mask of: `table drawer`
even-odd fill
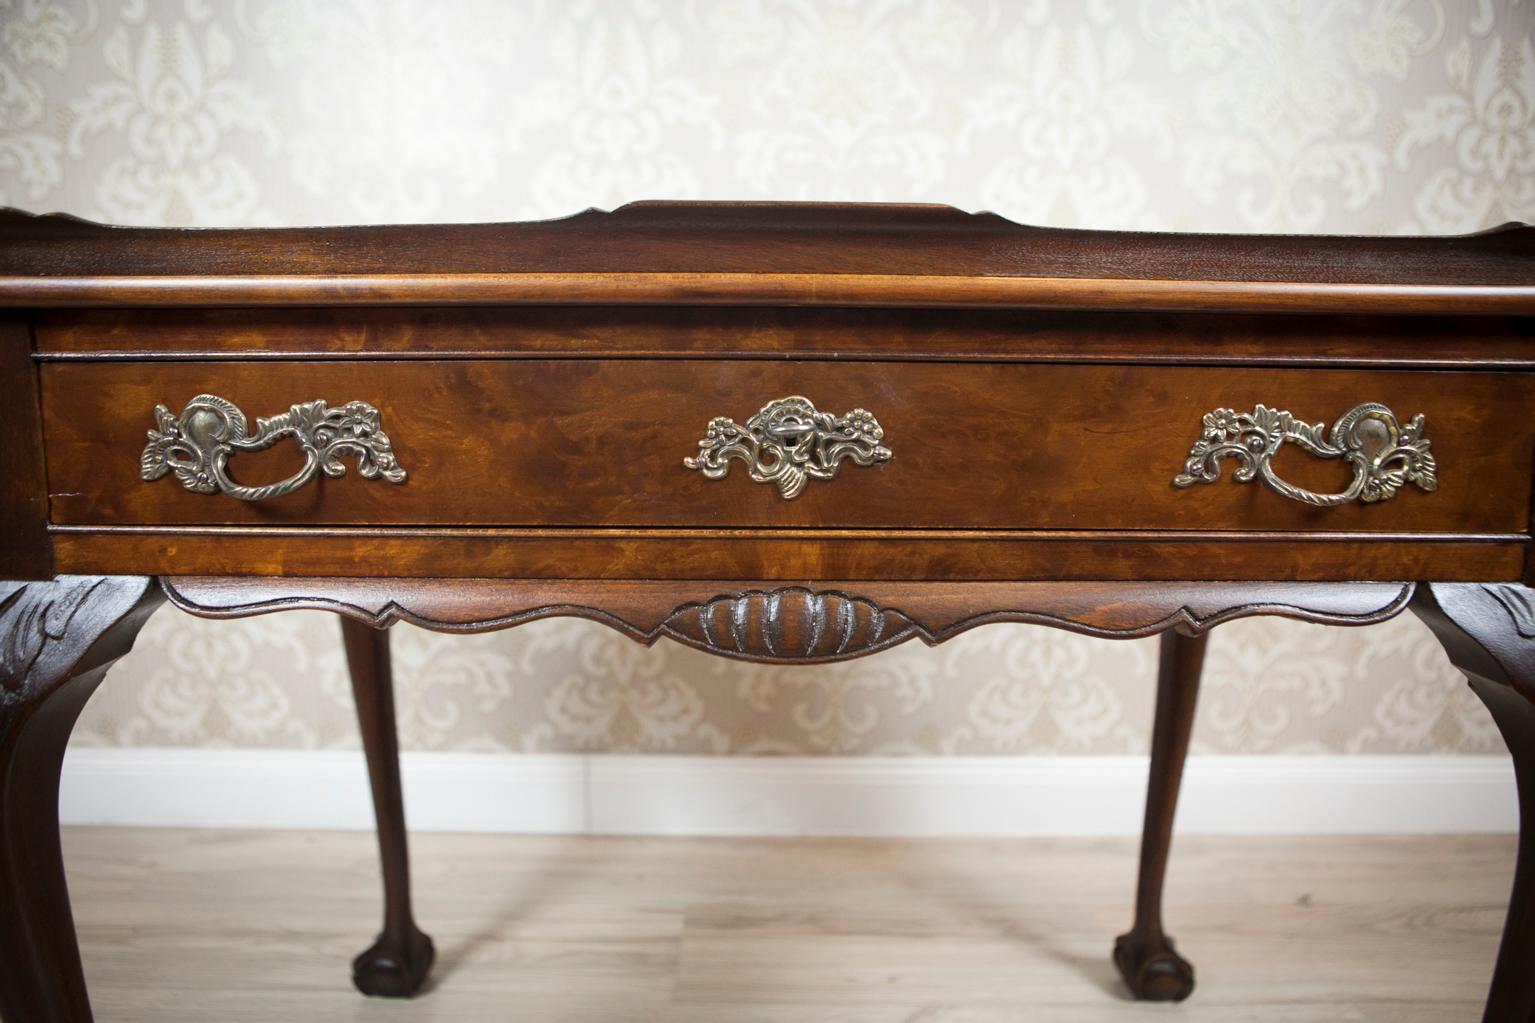
[[[1531,464],[1535,453],[1532,377],[1521,373],[1081,365],[727,360],[567,360],[47,363],[40,373],[52,521],[62,524],[297,524],[920,529],[1254,530],[1525,532],[1528,527]],[[234,450],[225,475],[245,487],[238,499],[206,479],[197,493],[172,473],[145,480],[141,458],[159,404],[175,419],[195,396],[221,397],[244,413],[248,448],[262,435],[256,418],[280,416],[298,404],[324,400],[334,412],[355,401],[374,406],[404,480],[360,475],[356,449],[337,448],[346,475],[332,479],[312,470],[285,494],[267,495],[263,485],[299,474],[306,458],[297,437],[278,420],[267,451]],[[1387,499],[1367,501],[1348,495],[1354,476],[1347,455],[1331,454],[1325,428],[1310,451],[1293,433],[1271,459],[1275,484],[1234,481],[1237,460],[1220,461],[1221,477],[1206,485],[1175,486],[1212,410],[1288,409],[1303,424],[1333,422],[1364,402],[1392,409],[1402,429],[1420,413],[1433,460]],[[718,449],[720,478],[686,466],[715,417],[729,417],[741,432],[765,404],[802,395],[830,417],[803,425],[785,411],[774,433],[733,445],[738,454],[757,454],[759,475],[773,477],[774,445],[810,452],[803,481],[753,481],[750,461]],[[858,435],[859,422],[836,418],[864,408],[884,431]],[[1345,495],[1330,507],[1309,503],[1303,492]],[[1384,431],[1383,419],[1366,415],[1365,433]],[[839,435],[812,449],[815,429]]]

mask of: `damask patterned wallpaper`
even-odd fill
[[[1535,214],[1535,3],[1527,0],[636,0],[632,2],[466,0],[0,0],[0,202],[121,223],[185,225],[520,219],[645,198],[781,198],[945,202],[1041,224],[1183,230],[1376,233],[1469,231]],[[1113,753],[1145,749],[1156,650],[1150,642],[1109,643],[1024,627],[986,627],[934,651],[911,645],[870,659],[820,668],[741,667],[665,643],[648,650],[592,624],[550,621],[487,637],[442,637],[403,627],[394,632],[403,738],[416,749],[639,750],[724,753]],[[1494,751],[1498,736],[1420,625],[1407,618],[1360,632],[1271,622],[1235,622],[1214,635],[1195,746],[1206,751]],[[313,613],[204,625],[162,611],[87,710],[79,741],[121,745],[345,746],[356,743],[334,621]]]

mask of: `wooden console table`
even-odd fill
[[[13,1023],[90,1019],[58,843],[58,776],[67,738],[82,705],[161,599],[213,619],[318,607],[341,615],[378,817],[385,895],[383,934],[355,963],[355,983],[368,994],[412,995],[434,954],[411,912],[385,627],[401,619],[444,632],[495,629],[554,614],[593,618],[648,644],[662,637],[726,656],[787,664],[839,660],[1000,621],[1041,623],[1107,637],[1164,636],[1135,920],[1113,957],[1138,998],[1183,999],[1194,973],[1162,931],[1161,889],[1207,631],[1232,617],[1266,614],[1348,626],[1379,622],[1410,607],[1429,624],[1491,711],[1514,753],[1524,823],[1513,896],[1484,1019],[1535,1021],[1535,615],[1530,520],[1535,438],[1535,228],[1514,227],[1461,238],[1399,239],[1179,236],[1034,229],[941,207],[656,203],[530,224],[233,231],[117,230],[60,216],[0,215],[0,579],[0,697],[0,1016]]]

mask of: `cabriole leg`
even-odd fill
[[[58,804],[60,770],[69,736],[81,709],[113,663],[130,649],[138,630],[162,598],[160,587],[149,578],[68,576],[41,582],[0,582],[0,1018],[10,1023],[87,1023],[92,1019],[72,916],[60,846]]]
[[[410,997],[420,989],[434,959],[433,941],[415,925],[411,905],[408,855],[400,775],[388,632],[342,616],[341,623],[364,750],[369,773],[376,818],[385,901],[383,928],[375,943],[353,961],[353,981],[364,994],[391,997]]]
[[[1195,983],[1192,965],[1178,955],[1162,927],[1162,896],[1178,796],[1192,728],[1206,643],[1205,636],[1188,636],[1171,630],[1162,636],[1148,788],[1141,848],[1134,923],[1130,932],[1117,938],[1113,961],[1137,1000],[1179,1001],[1188,997]]]
[[[1485,1023],[1529,1023],[1535,1019],[1535,590],[1520,585],[1434,584],[1420,587],[1412,608],[1432,629],[1455,665],[1489,709],[1513,757],[1520,808],[1521,824],[1512,894],[1483,1019]]]

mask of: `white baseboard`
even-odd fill
[[[809,758],[409,753],[402,756],[408,820],[413,829],[439,831],[701,835],[1044,836],[1051,835],[1131,835],[1139,832],[1146,771],[1145,757]],[[1507,756],[1196,756],[1189,759],[1178,818],[1179,833],[1264,834],[1458,832],[1513,832],[1518,824],[1514,776]],[[355,752],[81,748],[70,751],[64,769],[61,805],[63,823],[284,829],[367,829],[372,820],[362,754]]]

